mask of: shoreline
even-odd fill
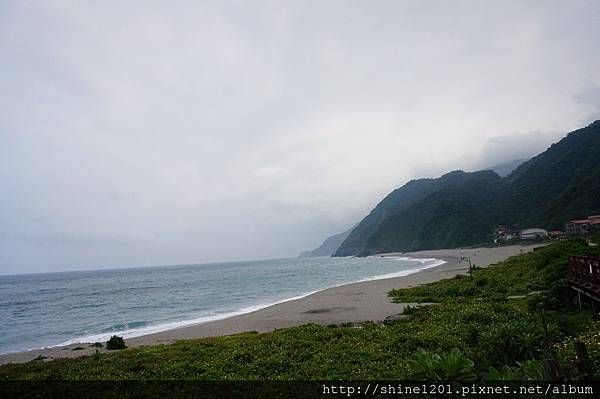
[[[515,245],[506,247],[432,250],[404,253],[390,253],[374,255],[378,257],[405,257],[435,260],[446,262],[422,268],[413,273],[390,277],[382,276],[327,288],[274,303],[245,313],[235,314],[218,319],[187,325],[134,337],[126,338],[127,347],[136,347],[169,344],[179,340],[229,335],[252,331],[265,332],[312,323],[324,325],[339,324],[354,324],[369,321],[380,322],[401,313],[405,307],[415,303],[393,303],[386,293],[395,288],[406,288],[450,278],[468,272],[468,266],[461,258],[470,257],[474,265],[485,267],[523,252],[528,252],[541,245]],[[78,357],[92,354],[97,350],[88,343],[74,343],[66,345],[5,354],[0,355],[0,364],[28,362],[41,356],[45,360],[67,357]],[[109,352],[102,348],[99,352]]]
[[[2,356],[18,355],[24,353],[31,353],[41,351],[52,351],[56,349],[85,347],[97,342],[105,343],[113,335],[117,335],[123,338],[128,342],[132,339],[141,337],[199,325],[223,320],[259,311],[266,308],[287,302],[299,300],[319,292],[351,284],[387,279],[403,277],[431,268],[437,267],[448,262],[433,258],[415,258],[393,254],[376,254],[367,258],[387,258],[397,260],[417,262],[418,266],[411,269],[363,278],[359,280],[342,283],[299,294],[291,297],[261,304],[251,305],[235,311],[173,322],[151,326],[145,328],[108,333],[102,333],[76,337],[54,345],[0,353],[0,364],[3,364]]]
[[[117,335],[127,340],[174,330],[222,320],[255,312],[273,306],[292,301],[299,300],[322,291],[346,285],[378,280],[402,277],[417,273],[425,269],[437,267],[447,262],[443,260],[432,258],[415,258],[393,254],[381,254],[367,257],[368,258],[386,258],[394,260],[411,261],[419,264],[413,268],[364,278],[359,280],[346,282],[302,293],[283,299],[273,299],[273,302],[267,302],[253,305],[249,305],[238,310],[230,311],[226,313],[217,314],[144,327],[143,328],[126,330],[108,333],[101,333],[75,337],[58,344],[8,352],[0,353],[0,357],[7,355],[37,351],[89,345],[98,342],[104,343],[113,335]]]

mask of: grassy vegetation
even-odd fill
[[[600,232],[596,232],[594,233],[589,235],[588,237],[589,241],[595,244],[600,244]]]
[[[595,375],[600,377],[600,324],[592,321],[591,311],[579,311],[566,285],[566,262],[568,254],[598,253],[598,247],[588,247],[583,241],[567,241],[512,258],[496,266],[475,271],[473,278],[465,276],[420,287],[393,291],[390,295],[397,301],[432,302],[437,304],[406,310],[408,318],[381,324],[370,323],[342,327],[309,325],[262,334],[252,333],[217,338],[182,341],[172,345],[128,349],[113,353],[70,359],[0,366],[0,379],[87,379],[92,380],[165,379],[434,379],[482,380],[537,379],[543,376],[542,359],[557,358],[564,374],[572,378],[580,377],[572,344],[573,337],[578,337],[586,343],[595,368]]]

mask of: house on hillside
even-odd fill
[[[495,237],[494,242],[508,241],[517,240],[520,238],[519,235],[519,231],[510,229],[503,226],[500,226],[495,229]]]
[[[548,237],[548,231],[545,230],[540,228],[529,228],[520,231],[520,238],[523,240],[539,239],[543,239]]]
[[[584,234],[586,233],[589,226],[589,223],[587,219],[582,219],[580,220],[572,220],[568,221],[565,225],[565,229],[567,233],[567,234],[572,235]]]
[[[600,230],[600,215],[592,215],[585,219],[571,220],[566,223],[565,226],[566,233],[570,235],[575,235],[586,234],[591,232]]]

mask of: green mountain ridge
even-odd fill
[[[490,170],[474,172],[454,171],[435,179],[423,179],[413,180],[390,193],[362,220],[335,252],[334,256],[366,255],[387,252],[460,247],[490,242],[495,226],[506,225],[521,228],[531,227],[562,228],[566,220],[581,217],[600,212],[600,120],[586,127],[572,132],[542,153],[521,164],[505,178]]]
[[[355,227],[354,225],[353,227],[344,232],[333,235],[327,238],[315,249],[301,252],[299,256],[300,258],[313,257],[329,256],[333,255]]]

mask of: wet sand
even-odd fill
[[[303,298],[277,304],[253,312],[215,321],[180,328],[134,338],[127,339],[126,344],[130,347],[146,346],[172,343],[178,340],[227,335],[251,331],[263,332],[310,323],[325,325],[363,322],[368,321],[381,321],[399,314],[408,303],[394,304],[387,295],[392,289],[410,287],[454,277],[458,274],[465,274],[468,270],[467,262],[460,259],[469,258],[473,264],[480,267],[486,267],[520,253],[530,251],[539,245],[523,246],[516,245],[504,247],[434,250],[415,252],[382,254],[378,256],[406,256],[416,258],[434,258],[445,260],[445,264],[417,272],[407,276],[349,284],[320,291]],[[10,354],[0,355],[0,364],[26,362],[41,356],[47,359],[66,357],[75,357],[92,354],[96,349],[87,344],[74,344],[68,346],[42,349]]]

